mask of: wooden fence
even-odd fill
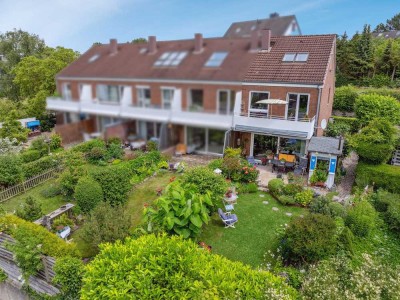
[[[36,291],[36,292],[53,296],[59,293],[59,289],[55,286],[51,284],[53,279],[55,275],[53,268],[56,260],[52,257],[46,256],[42,256],[43,269],[38,272],[33,276],[30,277],[29,282],[30,287]],[[15,244],[16,241],[11,237],[0,231],[0,267],[7,275],[8,279],[13,281],[18,284],[21,280],[21,276],[22,272],[17,265],[12,252],[7,249],[7,244]]]
[[[47,171],[46,172],[31,178],[21,183],[0,191],[0,203],[1,203],[13,197],[23,193],[28,190],[46,181],[55,177],[55,176],[60,170],[59,168],[55,168]]]

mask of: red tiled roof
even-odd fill
[[[147,48],[147,43],[135,44],[118,44],[118,52],[114,55],[110,55],[109,50],[109,45],[96,45],[91,48],[74,62],[59,73],[57,77],[87,77],[110,78],[129,78],[152,79],[202,80],[223,81],[242,81],[251,63],[257,54],[249,51],[250,43],[250,39],[241,39],[208,38],[203,40],[204,44],[204,48],[202,52],[198,54],[193,53],[195,43],[193,39],[189,40],[165,41],[157,41],[157,50],[156,54],[140,53],[142,48]],[[163,53],[168,51],[188,51],[188,54],[177,67],[155,67],[154,63]],[[227,51],[228,54],[221,66],[216,68],[204,67],[204,65],[211,55],[217,51]],[[96,54],[100,54],[99,58],[90,63],[87,61]]]
[[[271,37],[271,44],[272,46],[270,52],[259,52],[250,67],[245,77],[245,81],[249,82],[272,83],[287,83],[310,84],[322,84],[324,80],[331,53],[336,39],[336,35],[330,35],[289,36],[283,37]],[[283,62],[282,60],[285,53],[309,53],[307,62]]]

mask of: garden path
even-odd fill
[[[339,197],[343,199],[351,194],[352,187],[354,183],[355,179],[355,170],[358,163],[358,156],[355,152],[351,152],[343,161],[343,167],[344,167],[346,171],[346,175],[342,178],[341,182],[338,187],[337,192],[339,193]]]

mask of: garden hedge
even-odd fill
[[[93,179],[89,177],[81,177],[78,181],[75,187],[74,197],[77,203],[81,210],[85,213],[89,213],[99,202],[103,201],[104,198],[102,189],[99,183]]]
[[[212,254],[205,250],[200,248],[192,241],[183,239],[177,236],[170,237],[166,236],[145,235],[137,239],[126,238],[125,243],[118,241],[113,244],[108,243],[100,245],[101,251],[87,267],[83,279],[83,285],[81,295],[81,300],[92,299],[294,299],[298,296],[296,291],[285,283],[285,279],[276,276],[267,271],[255,270],[240,262],[231,261],[219,255]]]
[[[67,243],[54,234],[50,232],[44,227],[28,221],[21,219],[14,215],[8,214],[0,217],[0,231],[3,231],[13,237],[13,233],[16,228],[22,228],[32,236],[40,240],[41,248],[41,252],[46,255],[51,256],[56,258],[61,257],[69,256],[76,257],[80,257],[80,254],[76,247],[75,243]]]
[[[370,185],[374,184],[374,188],[382,188],[391,192],[396,193],[400,193],[400,167],[391,165],[384,164],[378,165],[374,165],[363,163],[359,163],[356,170],[356,183],[359,187],[364,188],[367,184]]]
[[[45,156],[35,161],[30,162],[23,165],[23,170],[25,178],[26,179],[39,175],[45,172],[50,169],[57,167],[59,164],[59,159],[58,159],[54,156]]]
[[[0,155],[0,186],[6,187],[11,186],[20,182],[23,180],[24,176],[22,165],[20,158],[16,155]]]
[[[24,163],[28,163],[39,159],[41,158],[41,153],[37,150],[35,150],[31,149],[33,150],[28,150],[20,153],[20,157],[21,159]]]
[[[350,85],[346,86],[344,86],[336,88],[334,97],[333,108],[341,111],[352,112],[354,108],[354,104],[356,99],[358,95],[357,89],[354,87]]]

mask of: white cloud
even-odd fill
[[[0,13],[1,32],[11,31],[14,28],[37,34],[45,40],[46,44],[51,46],[64,45],[64,40],[85,32],[85,29],[105,19],[111,18],[115,15],[121,12],[126,4],[136,1],[122,0],[37,0],[11,0],[2,3]]]

